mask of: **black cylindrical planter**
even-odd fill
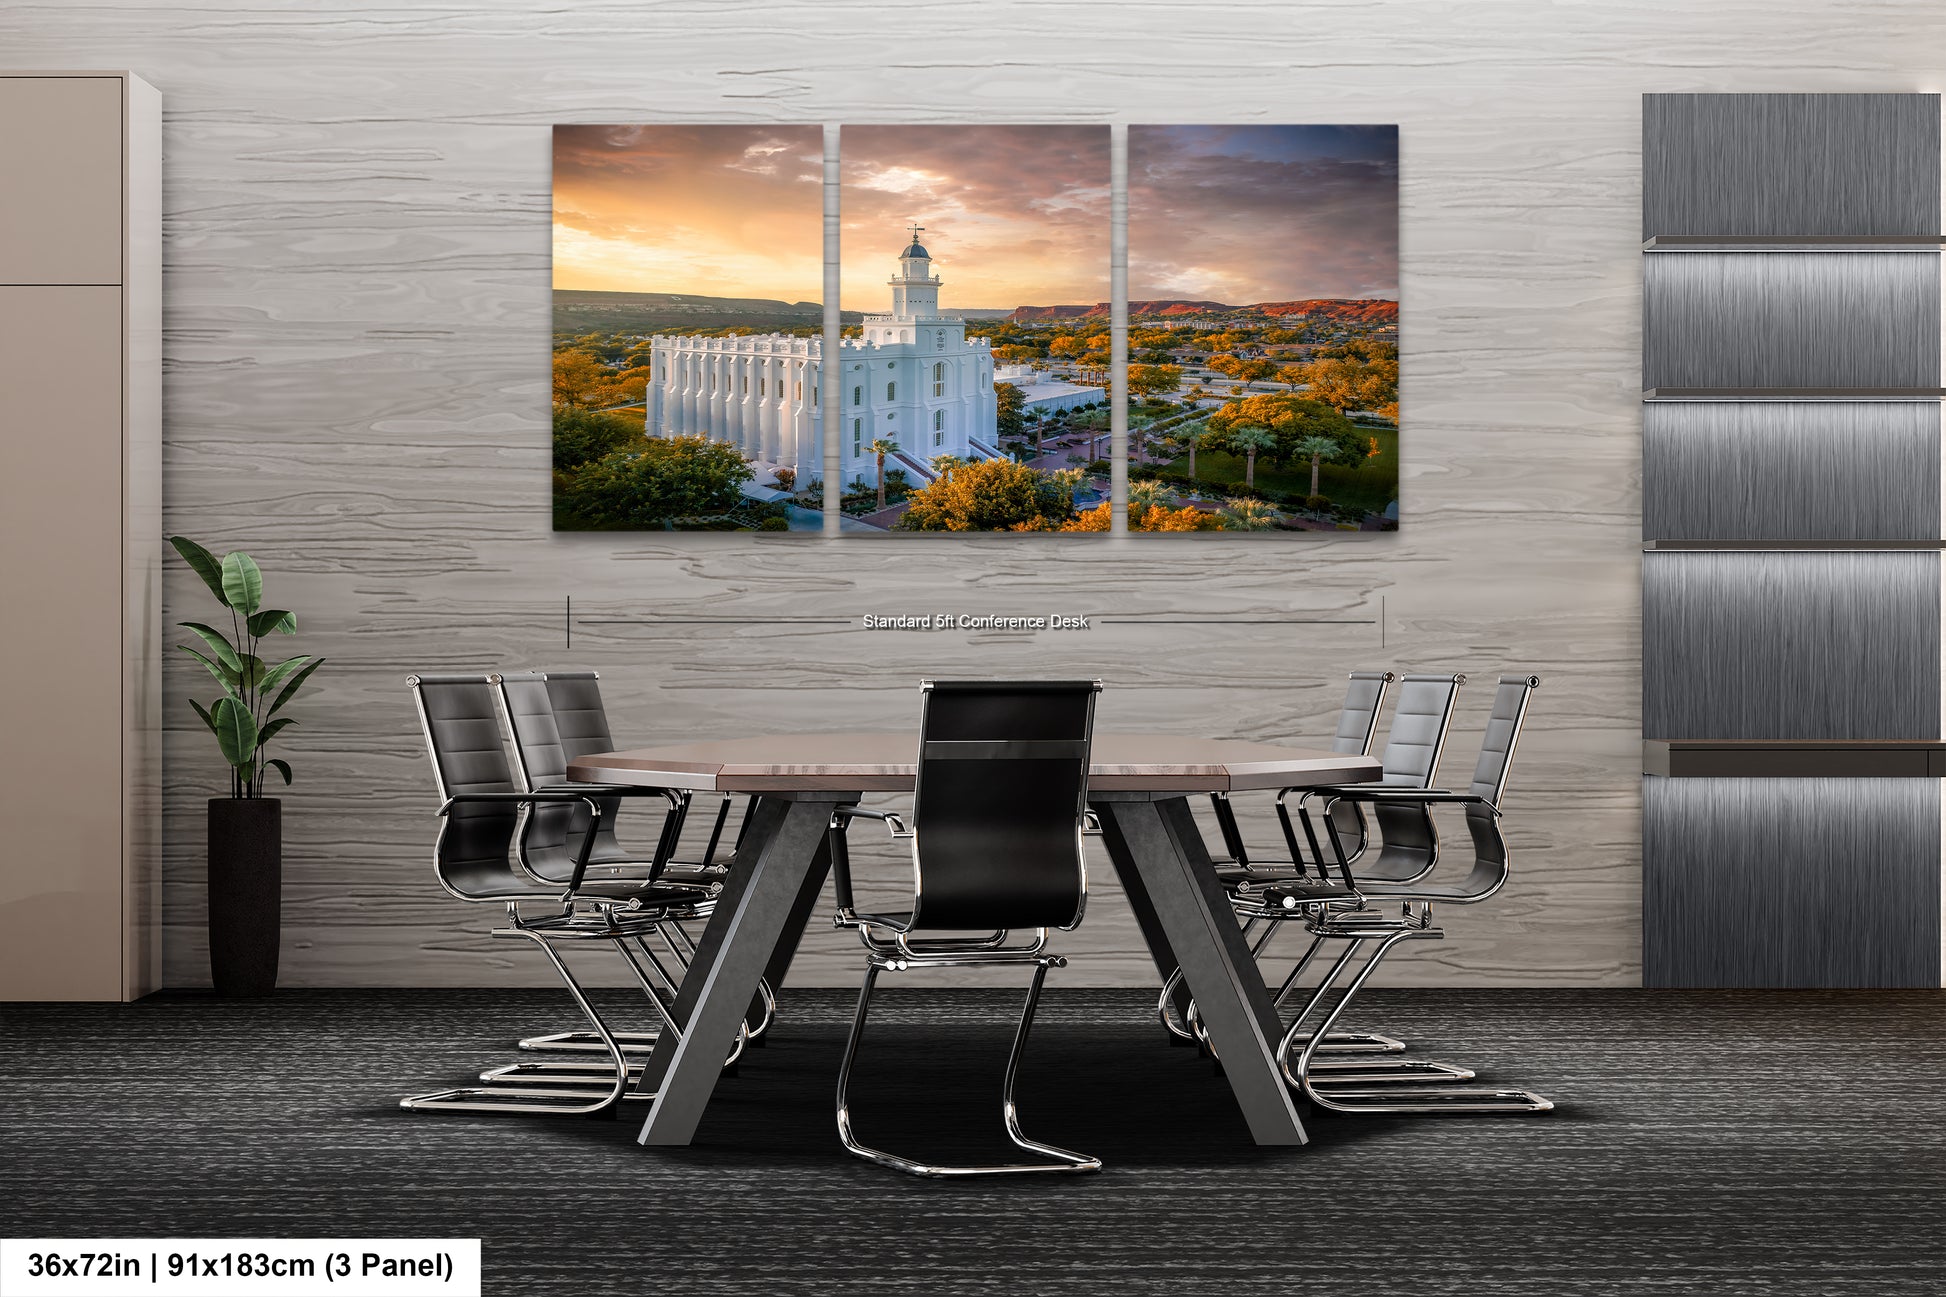
[[[273,798],[215,798],[208,802],[208,934],[213,987],[218,994],[230,998],[268,995],[276,985],[280,940],[281,882],[281,801]]]

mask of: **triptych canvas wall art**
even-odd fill
[[[838,134],[838,351],[825,354],[825,133],[819,126],[581,125],[554,130],[554,527],[558,530],[825,531],[827,465],[835,459],[839,534],[1110,531],[1117,402],[1126,416],[1130,532],[1250,531],[1292,536],[1397,527],[1399,467],[1397,133],[1395,127],[1129,126],[1127,136],[1127,367],[1119,374],[1113,358],[1111,133],[1107,126],[848,125]]]

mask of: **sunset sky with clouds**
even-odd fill
[[[822,298],[822,128],[818,126],[590,126],[555,127],[553,286],[558,289],[679,293],[816,302]]]
[[[916,125],[857,125],[841,128],[842,308],[876,312],[888,309],[891,277],[913,221],[926,227],[920,239],[934,258],[943,309],[1106,302],[1110,293],[1110,139],[1106,126]]]
[[[1397,298],[1398,288],[1398,142],[1396,126],[1133,126],[1129,128],[1129,295],[1132,300],[1180,298],[1239,304],[1313,298]]]
[[[1238,304],[1319,297],[1398,296],[1397,130],[1389,126],[1136,126],[1129,127],[1130,299],[1191,298]],[[822,129],[817,126],[561,126],[555,129],[553,284],[556,288],[680,293],[817,302],[822,296]],[[1105,126],[859,126],[842,128],[842,306],[849,311],[883,311],[908,223],[919,222],[944,284],[941,301],[949,309],[1102,302],[1109,297],[1109,132]]]

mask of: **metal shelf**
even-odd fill
[[[1643,542],[1642,552],[1871,552],[1894,553],[1946,551],[1946,539],[1672,539],[1662,538]]]
[[[1643,774],[1653,777],[1686,778],[1946,778],[1946,740],[1752,740],[1684,739],[1643,741]]]
[[[1643,389],[1643,402],[1929,402],[1946,400],[1946,388],[1932,387],[1916,388],[1679,388],[1664,387]]]
[[[1646,238],[1642,245],[1643,252],[1666,253],[1699,252],[1720,253],[1819,252],[1938,253],[1946,248],[1946,235],[1829,236],[1809,235],[1719,236],[1692,235],[1660,235]]]

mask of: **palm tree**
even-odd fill
[[[866,448],[875,454],[877,475],[876,494],[877,509],[881,511],[886,508],[886,483],[885,464],[887,454],[899,450],[898,442],[884,438],[876,438]]]
[[[1311,456],[1311,477],[1310,496],[1317,496],[1320,492],[1320,472],[1323,458],[1341,453],[1343,448],[1335,438],[1312,434],[1299,440],[1293,448],[1296,454]]]
[[[1254,488],[1254,469],[1258,452],[1275,449],[1277,443],[1275,436],[1266,429],[1246,426],[1231,433],[1228,439],[1231,449],[1241,449],[1246,457],[1246,486]]]
[[[1082,468],[1068,468],[1053,471],[1047,474],[1049,481],[1067,497],[1069,507],[1073,508],[1073,499],[1087,476]]]
[[[931,458],[929,462],[937,474],[944,477],[953,469],[964,466],[968,461],[962,457],[950,454],[942,454]]]
[[[1127,503],[1132,521],[1153,508],[1161,507],[1166,504],[1170,494],[1161,482],[1153,479],[1143,479],[1130,482],[1127,489]]]
[[[1273,527],[1279,512],[1265,501],[1249,498],[1239,498],[1228,501],[1218,515],[1223,530],[1244,531],[1268,530]]]

